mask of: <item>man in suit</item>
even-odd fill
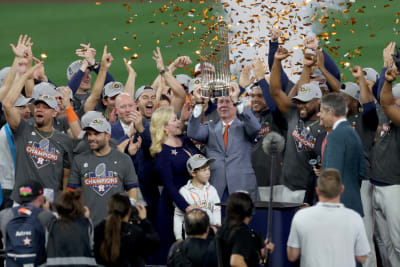
[[[160,194],[158,190],[157,176],[154,171],[153,159],[148,151],[151,144],[150,129],[149,131],[150,124],[148,121],[144,121],[140,111],[138,110],[138,106],[134,101],[132,96],[126,93],[120,93],[116,99],[115,106],[119,120],[111,125],[111,137],[117,140],[120,145],[124,147],[124,152],[130,155],[135,167],[139,181],[140,191],[139,200],[143,197],[147,204],[148,216],[150,220],[154,219],[156,209]]]
[[[256,137],[261,127],[257,119],[251,111],[238,101],[239,87],[236,83],[231,83],[230,96],[217,98],[217,111],[220,119],[216,121],[211,120],[201,124],[201,113],[204,101],[200,94],[200,88],[198,85],[194,90],[196,104],[188,124],[188,130],[187,135],[195,140],[206,144],[206,151],[207,157],[216,159],[211,165],[211,175],[210,182],[217,190],[222,202],[226,201],[229,195],[234,192],[240,190],[246,190],[254,199],[258,199],[258,194],[256,177],[251,162],[252,144]]]
[[[345,206],[356,211],[363,217],[363,211],[360,193],[361,180],[365,175],[365,164],[364,159],[363,146],[359,136],[346,119],[347,106],[344,97],[337,93],[331,93],[324,96],[321,101],[320,118],[320,123],[327,129],[332,128],[332,130],[328,135],[326,145],[322,157],[322,169],[334,168],[340,171],[344,185],[346,189],[342,196],[341,201]]]

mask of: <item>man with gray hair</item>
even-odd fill
[[[363,211],[360,193],[361,180],[365,175],[365,163],[364,159],[363,146],[359,136],[346,119],[347,107],[344,97],[337,93],[331,93],[324,96],[321,100],[321,106],[319,115],[320,119],[320,124],[327,129],[332,128],[332,131],[328,134],[326,146],[322,153],[322,169],[334,168],[340,171],[343,178],[343,183],[347,190],[343,195],[341,201],[345,206],[354,210],[363,216]]]

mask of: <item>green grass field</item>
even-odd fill
[[[129,3],[131,11],[121,3],[102,3],[98,5],[91,3],[1,3],[0,30],[0,68],[12,64],[13,57],[9,42],[16,43],[20,33],[28,33],[34,42],[33,51],[37,58],[44,52],[49,56],[45,60],[46,71],[49,78],[59,85],[67,84],[66,69],[71,62],[78,59],[75,55],[75,49],[79,48],[79,44],[91,42],[92,47],[97,49],[97,59],[101,59],[104,45],[107,44],[114,58],[113,64],[110,71],[116,79],[124,83],[127,76],[122,57],[130,58],[136,52],[140,57],[133,61],[132,65],[138,74],[137,85],[150,83],[157,73],[152,56],[152,50],[159,46],[162,51],[165,64],[174,59],[179,55],[189,55],[193,60],[197,58],[194,52],[198,49],[200,33],[206,28],[193,20],[200,21],[203,17],[202,8],[207,8],[210,4],[181,3],[177,2],[172,8],[168,1],[156,1],[151,3],[147,2],[141,3]],[[171,39],[171,33],[178,34],[189,25],[196,27],[196,33],[190,30],[186,30],[183,36]],[[193,16],[183,15],[192,9],[197,9]],[[168,10],[162,8],[166,4],[170,6]],[[130,47],[129,51],[123,50],[124,46]],[[182,27],[177,27],[179,22],[183,22]],[[133,23],[126,24],[131,18]],[[178,6],[179,11],[172,11]],[[190,73],[190,69],[182,72]],[[159,8],[164,9],[161,14]],[[132,37],[136,33],[136,40]],[[165,21],[169,24],[160,24]],[[152,15],[157,10],[156,16]],[[191,38],[195,41],[188,42]],[[159,40],[159,44],[155,42]]]
[[[150,83],[157,73],[154,62],[151,58],[153,49],[159,44],[163,52],[165,64],[179,55],[190,55],[194,61],[197,57],[194,52],[198,49],[200,35],[205,28],[198,21],[204,18],[201,9],[208,7],[211,3],[201,4],[174,1],[174,7],[167,1],[145,1],[133,3],[129,2],[130,10],[121,3],[102,3],[97,6],[94,2],[76,3],[53,3],[49,2],[27,3],[1,3],[0,30],[0,67],[11,65],[13,56],[8,43],[15,43],[20,33],[28,33],[32,38],[34,43],[33,52],[37,56],[45,52],[48,56],[45,62],[48,77],[59,85],[66,84],[66,68],[73,60],[77,59],[74,52],[80,43],[91,43],[97,50],[97,58],[100,59],[104,44],[107,44],[114,57],[114,63],[110,70],[116,79],[125,82],[126,73],[122,58],[130,58],[135,52],[139,55],[138,59],[133,61],[133,66],[138,74],[137,85]],[[356,64],[373,67],[380,71],[382,64],[382,50],[389,41],[393,40],[398,41],[399,37],[400,24],[396,24],[397,14],[400,10],[400,1],[378,0],[357,0],[346,14],[338,11],[328,11],[329,18],[323,31],[336,32],[334,36],[330,35],[329,46],[339,48],[331,50],[339,55],[333,56],[347,80],[351,77],[348,68],[342,68],[340,62],[350,62],[352,66]],[[193,29],[184,31],[184,36],[171,38],[171,33],[178,34],[190,25]],[[187,11],[195,9],[194,16],[188,16]],[[344,56],[349,50],[353,55],[350,59]],[[123,50],[124,46],[130,47],[129,51]],[[168,5],[169,9],[165,10],[162,5]],[[332,22],[336,24],[336,29],[331,27]],[[361,8],[364,13],[355,12]],[[340,19],[340,25],[333,19]],[[177,27],[179,22],[183,22],[181,27]],[[352,16],[356,23],[352,25]],[[173,11],[177,6],[180,11]],[[347,20],[351,23],[343,25]],[[131,18],[133,23],[127,23]],[[360,51],[361,57],[355,50]],[[156,16],[152,15],[156,9]],[[207,15],[211,18],[211,11]],[[132,37],[136,33],[136,40]],[[193,27],[197,28],[194,34]],[[161,41],[157,45],[156,40]],[[218,9],[214,7],[213,12]]]

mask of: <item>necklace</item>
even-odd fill
[[[43,139],[49,139],[53,137],[54,133],[54,128],[52,128],[52,130],[49,136],[46,137],[42,135],[39,131],[35,125],[34,129],[37,134]]]

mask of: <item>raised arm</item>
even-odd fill
[[[262,91],[263,95],[264,98],[271,111],[275,111],[277,107],[271,95],[268,81],[265,78],[266,66],[264,62],[261,58],[258,58],[254,60],[251,66],[256,79],[258,84]]]
[[[91,94],[89,96],[86,101],[84,105],[84,110],[85,112],[90,111],[95,109],[97,103],[101,97],[102,92],[104,85],[105,80],[106,78],[106,74],[111,65],[113,61],[113,58],[111,54],[107,52],[107,45],[105,45],[104,48],[103,53],[100,70],[98,74],[97,78],[93,86]]]
[[[317,65],[320,70],[325,77],[327,82],[328,87],[332,89],[330,90],[333,92],[339,92],[340,90],[340,81],[333,75],[331,73],[326,67],[325,64],[325,56],[321,48],[316,51],[317,55]]]
[[[135,82],[137,74],[130,64],[132,63],[124,58],[123,58],[126,68],[128,72],[128,77],[126,83],[124,87],[124,92],[130,94],[128,95],[134,96],[135,88]]]
[[[153,50],[153,59],[156,63],[157,64],[157,68],[160,72],[160,76],[161,74],[165,79],[166,83],[170,86],[173,92],[173,97],[171,100],[171,105],[173,106],[176,113],[180,111],[184,103],[186,95],[186,93],[183,87],[176,79],[173,75],[172,71],[169,70],[168,67],[165,67],[160,49],[158,46],[154,52]],[[185,65],[189,65],[192,63],[191,62],[190,58],[187,57],[183,58],[183,62],[179,63],[180,64]],[[179,67],[178,65],[175,66]],[[186,60],[187,62],[184,61]]]
[[[369,90],[367,82],[365,78],[363,70],[361,66],[356,66],[350,69],[351,73],[356,80],[357,78],[360,88],[360,100],[361,104],[365,104],[367,103],[374,102],[374,97],[371,91],[372,90]]]
[[[28,77],[32,75],[35,70],[39,68],[42,62],[30,69],[24,73],[21,77],[14,81],[9,92],[3,100],[2,105],[3,103],[3,109],[8,123],[11,129],[15,131],[19,125],[21,120],[20,114],[17,109],[14,105],[17,99],[20,95],[23,87]]]
[[[310,82],[310,76],[312,73],[312,68],[316,63],[317,59],[316,54],[307,51],[304,53],[303,64],[303,70],[302,70],[300,78],[296,84],[291,90],[289,94],[290,99],[294,97],[298,94],[298,90],[302,85]]]
[[[284,47],[279,47],[275,55],[274,61],[271,72],[270,81],[270,92],[273,99],[278,109],[284,114],[288,113],[291,106],[291,101],[287,95],[286,95],[282,89],[281,76],[281,61],[289,56],[289,53]]]
[[[383,109],[383,110],[388,117],[396,126],[400,126],[400,107],[396,105],[394,95],[393,97],[392,88],[392,82],[396,80],[398,76],[398,71],[394,68],[390,68],[386,71],[385,76],[385,80],[381,93],[380,97],[381,99],[381,105]]]

